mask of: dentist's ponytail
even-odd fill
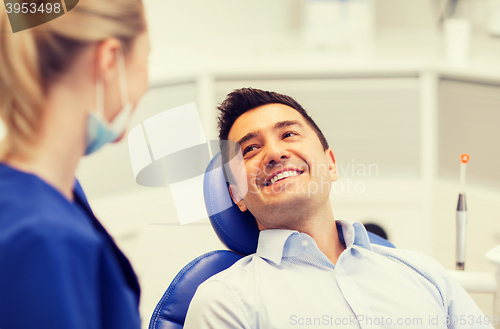
[[[30,139],[31,136],[37,132],[37,124],[40,120],[40,109],[44,100],[41,81],[39,71],[39,64],[37,47],[34,34],[29,30],[18,33],[13,35],[9,24],[9,20],[4,6],[0,6],[0,117],[3,121],[7,129],[7,140],[10,145],[13,138]]]

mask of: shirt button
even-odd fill
[[[304,247],[308,245],[308,241],[306,240],[302,240],[302,244]]]

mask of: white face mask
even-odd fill
[[[89,113],[87,124],[87,138],[85,156],[95,152],[108,143],[116,141],[126,130],[127,124],[132,112],[133,106],[128,99],[128,94],[127,85],[125,64],[123,55],[120,53],[117,60],[120,90],[122,101],[122,108],[111,124],[104,116],[104,83],[98,75],[96,83],[96,109]]]

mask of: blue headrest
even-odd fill
[[[259,234],[260,233],[255,218],[249,211],[243,212],[234,204],[229,193],[229,184],[227,183],[223,172],[221,155],[219,151],[214,157],[207,168],[204,179],[204,191],[205,203],[210,220],[213,227],[220,240],[230,249],[241,255],[248,255],[256,252]]]
[[[212,225],[220,240],[230,249],[237,253],[245,256],[256,252],[258,242],[259,232],[255,218],[249,211],[241,212],[237,205],[232,200],[229,193],[229,185],[226,180],[223,172],[221,156],[219,151],[214,157],[207,168],[204,179],[204,192],[206,208]],[[371,243],[391,247],[395,247],[392,243],[368,231],[368,233]]]

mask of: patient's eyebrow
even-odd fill
[[[274,127],[275,130],[278,129],[295,125],[297,125],[300,127],[304,126],[298,121],[294,120],[287,120],[283,121],[280,121],[275,124]],[[236,142],[241,146],[244,143],[252,139],[260,136],[260,132],[256,131],[253,131],[248,133]]]
[[[260,136],[260,133],[256,131],[255,131],[247,133],[244,137],[243,137],[236,142],[241,146],[241,145],[249,140]]]
[[[278,122],[274,125],[274,129],[278,129],[295,125],[297,125],[300,127],[302,127],[302,125],[299,121],[295,120],[287,120]]]

